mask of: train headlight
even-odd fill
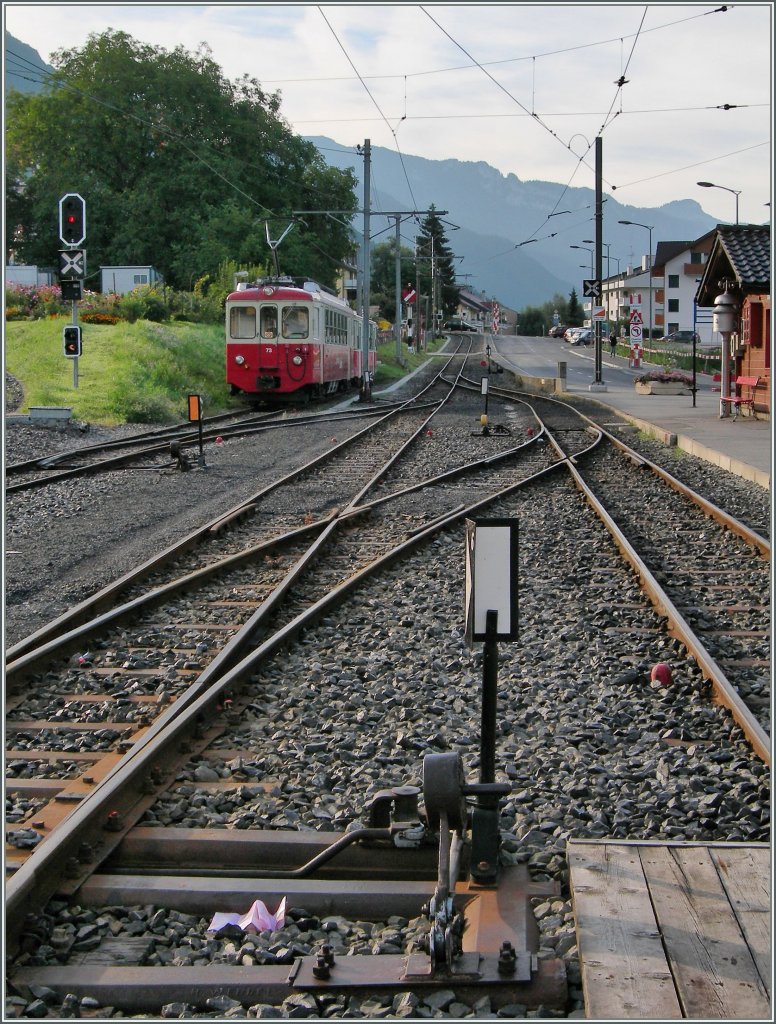
[[[303,362],[303,358],[299,355],[295,355],[292,359],[292,363],[296,366],[300,366]]]
[[[235,358],[235,362],[239,365],[242,366],[245,362],[245,358],[241,355],[237,355]]]

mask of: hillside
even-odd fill
[[[52,72],[53,68],[42,60],[38,52],[6,31],[5,36],[5,87],[6,93],[12,89],[25,93],[33,93],[40,92],[47,73]]]
[[[412,209],[414,201],[422,211],[433,203],[438,210],[448,210],[445,220],[458,226],[461,230],[448,229],[448,239],[456,255],[464,257],[459,272],[468,285],[495,297],[515,309],[548,301],[557,291],[567,296],[573,286],[581,295],[582,279],[592,275],[582,265],[591,259],[589,252],[568,248],[594,236],[595,192],[588,188],[569,188],[563,195],[560,209],[571,211],[545,222],[546,212],[552,211],[565,187],[559,182],[523,181],[513,174],[505,176],[484,161],[451,159],[433,160],[403,154],[403,161],[395,151],[372,146],[372,211]],[[630,262],[638,266],[649,245],[647,231],[617,224],[622,218],[652,226],[653,248],[659,241],[676,240],[693,241],[716,225],[695,200],[681,199],[655,209],[623,205],[611,196],[604,196],[604,242],[610,244],[610,256],[619,258],[623,273]],[[363,189],[363,160],[353,149],[323,137],[310,137],[328,163],[339,168],[352,167]],[[541,239],[515,249],[515,244],[533,236]],[[404,225],[405,240],[415,235],[411,225]],[[613,275],[618,269],[614,258],[610,264]],[[412,197],[408,193],[407,177],[412,184]]]

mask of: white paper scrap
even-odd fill
[[[235,925],[245,932],[276,931],[283,928],[285,923],[286,901],[284,896],[275,914],[269,911],[263,901],[259,900],[254,901],[248,912],[243,915],[232,913],[216,912],[211,921],[208,930],[216,932],[229,925]]]

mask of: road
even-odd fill
[[[499,336],[495,343],[495,348],[510,364],[517,371],[529,376],[558,376],[558,362],[565,362],[567,367],[566,377],[569,387],[574,390],[584,388],[595,381],[594,347],[572,346],[561,340],[548,337],[512,336]],[[603,347],[602,360],[602,383],[623,386],[632,386],[633,378],[645,372],[645,365],[639,368],[629,367],[627,358],[620,356],[612,357],[609,353],[608,341]]]

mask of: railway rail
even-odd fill
[[[6,476],[21,478],[5,486],[7,495],[30,490],[89,474],[105,473],[125,467],[157,472],[161,469],[194,469],[199,465],[199,445],[217,439],[228,440],[271,431],[288,425],[290,415],[296,411],[291,407],[285,407],[281,412],[271,411],[248,414],[242,412],[205,418],[201,435],[198,428],[187,424],[158,429],[60,452],[54,455],[11,464],[6,467]],[[298,427],[317,422],[330,424],[382,415],[386,410],[360,410],[352,411],[296,414],[293,421]]]
[[[541,561],[525,565],[523,601],[548,608],[573,578],[577,590],[595,593],[612,616],[603,675],[634,661],[633,645],[682,660],[689,677],[678,688],[691,713],[687,726],[669,728],[671,744],[701,749],[726,735],[739,760],[768,760],[769,648],[763,624],[767,621],[768,542],[719,510],[690,504],[693,496],[600,426],[559,403],[497,389],[494,408],[504,430],[484,437],[458,375],[383,416],[344,445],[276,482],[9,651],[6,764],[23,766],[8,792],[30,804],[10,830],[30,843],[7,846],[7,937],[17,959],[10,979],[24,989],[41,984],[64,995],[90,996],[123,1012],[153,1012],[167,1002],[206,1004],[224,994],[245,1005],[282,1002],[290,992],[335,1015],[346,1009],[343,993],[379,992],[384,1000],[412,991],[417,999],[442,983],[472,1005],[486,996],[491,1005],[565,1003],[567,982],[563,961],[537,957],[535,926],[514,923],[499,908],[498,889],[466,881],[471,865],[468,800],[502,795],[500,889],[526,909],[533,898],[557,895],[557,884],[528,877],[514,831],[519,816],[514,791],[523,781],[518,722],[535,720],[515,665],[504,684],[506,711],[493,735],[470,739],[479,711],[465,697],[475,662],[438,622],[452,611],[437,597],[449,589],[450,561],[460,554],[460,529],[464,518],[486,514],[523,519],[538,541]],[[372,957],[374,946],[360,938],[345,957],[344,930],[332,924],[336,952],[295,909],[283,942],[294,947],[285,961],[258,940],[248,953],[244,933],[230,960],[229,938],[210,935],[203,908],[244,909],[255,897],[277,906],[279,892],[320,925],[327,915],[393,916],[408,922]],[[99,939],[80,967],[73,931],[43,912],[48,901],[86,907],[103,922],[90,939]],[[182,918],[191,949],[211,951],[205,956],[166,958],[156,936]],[[396,663],[397,649],[412,650],[413,623],[422,622],[426,664],[418,680]],[[661,507],[657,515],[643,516],[637,531],[619,506],[622,492],[643,489],[645,508]],[[470,780],[492,741],[499,764],[498,793]],[[128,909],[149,904],[163,909],[155,924],[133,929],[141,941],[128,943]],[[697,571],[699,537],[708,550],[736,550],[717,576],[714,565]],[[576,724],[578,751],[606,739],[592,718]],[[470,728],[430,727],[450,698]],[[590,620],[568,592],[567,608],[576,607],[580,637],[602,631],[599,612]],[[306,699],[325,699],[331,714],[305,713]],[[376,435],[385,458],[379,471],[368,446]],[[752,664],[742,665],[741,646],[757,644]],[[192,798],[207,810],[204,819],[184,806]],[[387,579],[395,596],[383,606],[380,595]],[[401,581],[426,580],[420,595]],[[658,536],[644,531],[644,519],[656,520]],[[664,556],[666,531],[671,530],[671,563]],[[101,955],[125,966],[95,967]],[[546,531],[547,509],[562,531]],[[709,693],[729,710],[717,711],[705,700]]]

